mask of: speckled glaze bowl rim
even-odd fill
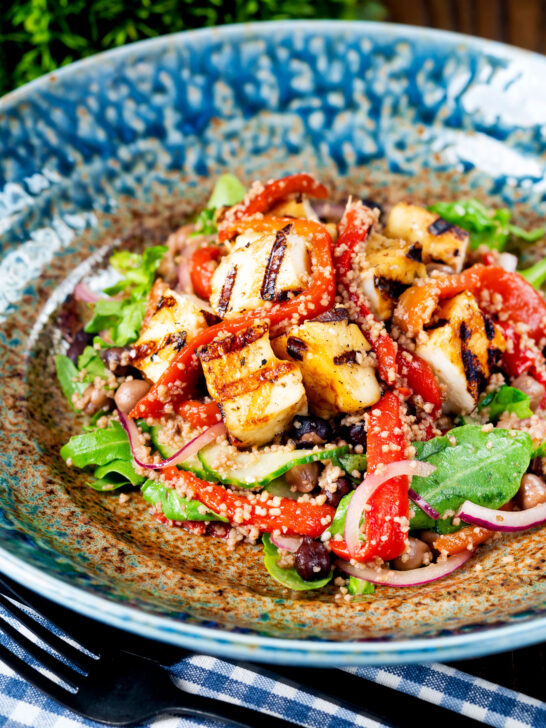
[[[520,622],[445,636],[400,640],[347,641],[299,640],[235,633],[219,628],[203,627],[120,604],[71,585],[47,574],[0,547],[0,571],[43,596],[87,616],[145,637],[220,656],[243,658],[275,663],[287,663],[320,666],[371,664],[389,664],[462,659],[525,646],[546,639],[546,616],[531,618],[523,614]],[[355,21],[282,21],[233,25],[178,33],[138,42],[82,60],[35,80],[0,99],[0,113],[12,103],[31,96],[35,89],[47,87],[51,81],[96,64],[131,56],[144,48],[155,50],[196,40],[203,43],[220,38],[234,38],[243,34],[262,34],[273,28],[288,28],[330,36],[345,32],[356,33],[373,28],[373,32],[389,39],[445,40],[516,60],[538,62],[546,65],[546,58],[541,55],[495,42],[451,32],[396,24]]]

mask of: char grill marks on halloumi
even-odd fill
[[[419,336],[417,344],[416,353],[429,363],[446,390],[444,409],[446,413],[455,412],[470,412],[476,405],[480,391],[487,382],[499,356],[505,350],[505,340],[501,331],[486,314],[481,311],[474,296],[470,292],[466,291],[439,305],[431,322]]]
[[[208,345],[201,347],[198,351],[209,393],[219,405],[229,434],[238,445],[251,446],[264,444],[286,429],[295,415],[307,412],[307,401],[300,371],[295,364],[277,359],[273,352],[269,339],[269,328],[267,323],[259,323],[237,333],[216,338]]]
[[[455,272],[461,272],[465,259],[469,242],[469,233],[457,226],[448,222],[434,213],[421,206],[404,202],[400,202],[391,209],[385,230],[385,235],[392,238],[398,238],[414,243],[419,243],[422,248],[422,262],[426,264],[434,263],[448,266]]]
[[[207,309],[206,304],[191,294],[180,294],[172,290],[162,281],[158,279],[149,295],[148,306],[139,338],[132,348],[132,364],[143,372],[147,378],[154,382],[158,380],[178,352],[193,338],[210,324],[215,317]]]
[[[300,368],[312,412],[321,417],[330,417],[343,413],[348,414],[355,413],[378,402],[381,394],[373,366],[367,356],[370,347],[358,326],[350,322],[346,310],[342,308],[335,308],[315,319],[290,329],[286,334],[273,340],[272,345],[275,352],[280,358],[293,360]]]
[[[298,294],[308,286],[310,279],[310,258],[305,239],[296,233],[290,222],[278,232],[260,231],[247,231],[237,237],[230,253],[222,259],[212,278],[210,303],[212,308],[219,316],[227,318],[245,311],[261,307],[267,302],[280,302],[285,301]]]

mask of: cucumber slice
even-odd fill
[[[207,473],[207,480],[211,476],[223,484],[234,485],[241,488],[249,488],[262,485],[266,485],[279,477],[294,466],[326,459],[336,459],[348,452],[350,446],[328,447],[318,450],[290,450],[282,447],[272,452],[254,452],[240,451],[229,457],[229,468],[225,467],[226,453],[226,445],[222,443],[212,443],[198,453],[199,458]]]
[[[210,476],[203,466],[197,454],[195,454],[176,466],[181,469],[192,472],[202,479],[211,480]],[[154,425],[149,429],[151,441],[154,447],[164,459],[171,457],[175,452],[172,448],[161,441],[161,428]]]
[[[339,459],[340,466],[352,477],[352,472],[357,471],[364,475],[367,468],[367,457],[365,453],[360,454],[350,454],[342,455]]]

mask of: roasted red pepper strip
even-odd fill
[[[132,411],[130,417],[161,417],[168,403],[175,408],[191,395],[199,374],[199,363],[196,352],[199,347],[209,343],[219,334],[236,333],[260,321],[268,321],[273,335],[287,325],[296,324],[319,315],[334,306],[336,290],[331,251],[332,243],[330,235],[324,225],[315,221],[286,218],[270,218],[261,220],[251,220],[240,223],[244,228],[277,232],[288,224],[293,225],[296,232],[311,241],[313,252],[313,275],[309,288],[291,300],[261,308],[227,320],[208,328],[193,339],[180,351],[160,378],[145,397],[139,401]]]
[[[543,337],[546,325],[546,303],[538,291],[518,273],[509,272],[498,266],[476,265],[457,275],[449,275],[432,279],[425,284],[412,286],[401,295],[394,316],[394,322],[410,335],[416,336],[431,318],[439,300],[452,297],[466,290],[478,296],[486,292],[492,297],[496,294],[502,299],[501,306],[503,311],[507,313],[511,324],[523,323],[529,327],[529,335],[537,342]]]
[[[365,299],[353,284],[353,261],[357,247],[365,241],[371,229],[373,219],[361,202],[349,204],[340,225],[340,235],[336,244],[336,249],[334,260],[337,281],[346,298],[353,304],[360,318],[365,319],[373,315],[366,303]],[[363,332],[377,355],[379,376],[387,383],[393,384],[397,375],[396,346],[383,327],[380,335],[374,336],[370,333],[369,327],[364,326]]]
[[[300,173],[273,181],[262,187],[254,195],[252,188],[243,202],[233,208],[227,216],[225,222],[220,222],[218,238],[221,243],[233,236],[233,229],[237,222],[253,215],[266,213],[276,204],[292,194],[298,193],[307,194],[316,198],[326,198],[329,194],[327,188],[322,184],[317,182],[310,174]]]
[[[407,476],[401,476],[385,482],[371,497],[368,504],[372,508],[364,514],[364,533],[366,540],[355,555],[350,555],[345,541],[329,540],[331,550],[342,558],[366,562],[378,557],[386,561],[396,558],[403,553],[408,532],[402,527],[409,522],[409,500],[408,493],[409,485]],[[400,415],[400,401],[393,392],[388,392],[371,409],[369,413],[367,444],[367,474],[372,474],[383,465],[406,459],[405,451],[407,446]]]
[[[505,338],[511,342],[511,345],[507,347],[502,356],[502,370],[512,378],[516,378],[522,374],[529,374],[546,387],[546,360],[537,345],[533,342],[525,348],[522,342],[522,338],[515,330],[511,323],[499,320],[498,325],[502,328]],[[546,407],[546,394],[541,403],[541,407]]]
[[[437,380],[429,364],[414,353],[409,351],[403,351],[399,350],[397,356],[397,362],[400,373],[404,376],[413,394],[420,395],[424,401],[433,405],[434,410],[430,413],[437,416],[440,412],[442,407],[442,392]]]
[[[222,418],[218,406],[215,402],[205,403],[193,400],[188,400],[177,407],[177,412],[194,427],[208,427],[221,422]]]
[[[194,493],[194,497],[216,513],[223,515],[234,525],[257,527],[260,532],[270,533],[278,529],[282,534],[308,536],[315,538],[319,537],[332,521],[336,510],[329,505],[318,505],[308,502],[300,503],[296,500],[281,498],[273,505],[272,499],[266,502],[260,500],[258,495],[254,500],[250,497],[226,489],[225,487],[202,480],[190,472],[180,470],[174,466],[161,471],[165,480],[170,483],[182,482]]]
[[[195,292],[200,298],[208,301],[211,294],[211,279],[216,268],[215,261],[217,261],[221,253],[221,248],[214,246],[210,246],[198,249],[193,254],[190,265],[190,276],[192,285]]]

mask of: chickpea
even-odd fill
[[[432,554],[428,545],[419,539],[411,537],[408,540],[408,550],[399,557],[391,562],[394,569],[403,571],[418,568],[429,563],[432,559]]]
[[[524,510],[534,507],[541,504],[546,503],[546,484],[543,479],[533,474],[527,473],[522,477],[520,488],[516,497],[518,505]]]
[[[125,414],[128,414],[138,402],[141,399],[149,392],[151,385],[149,382],[142,380],[130,380],[121,384],[117,390],[115,396],[115,403],[119,410]]]

